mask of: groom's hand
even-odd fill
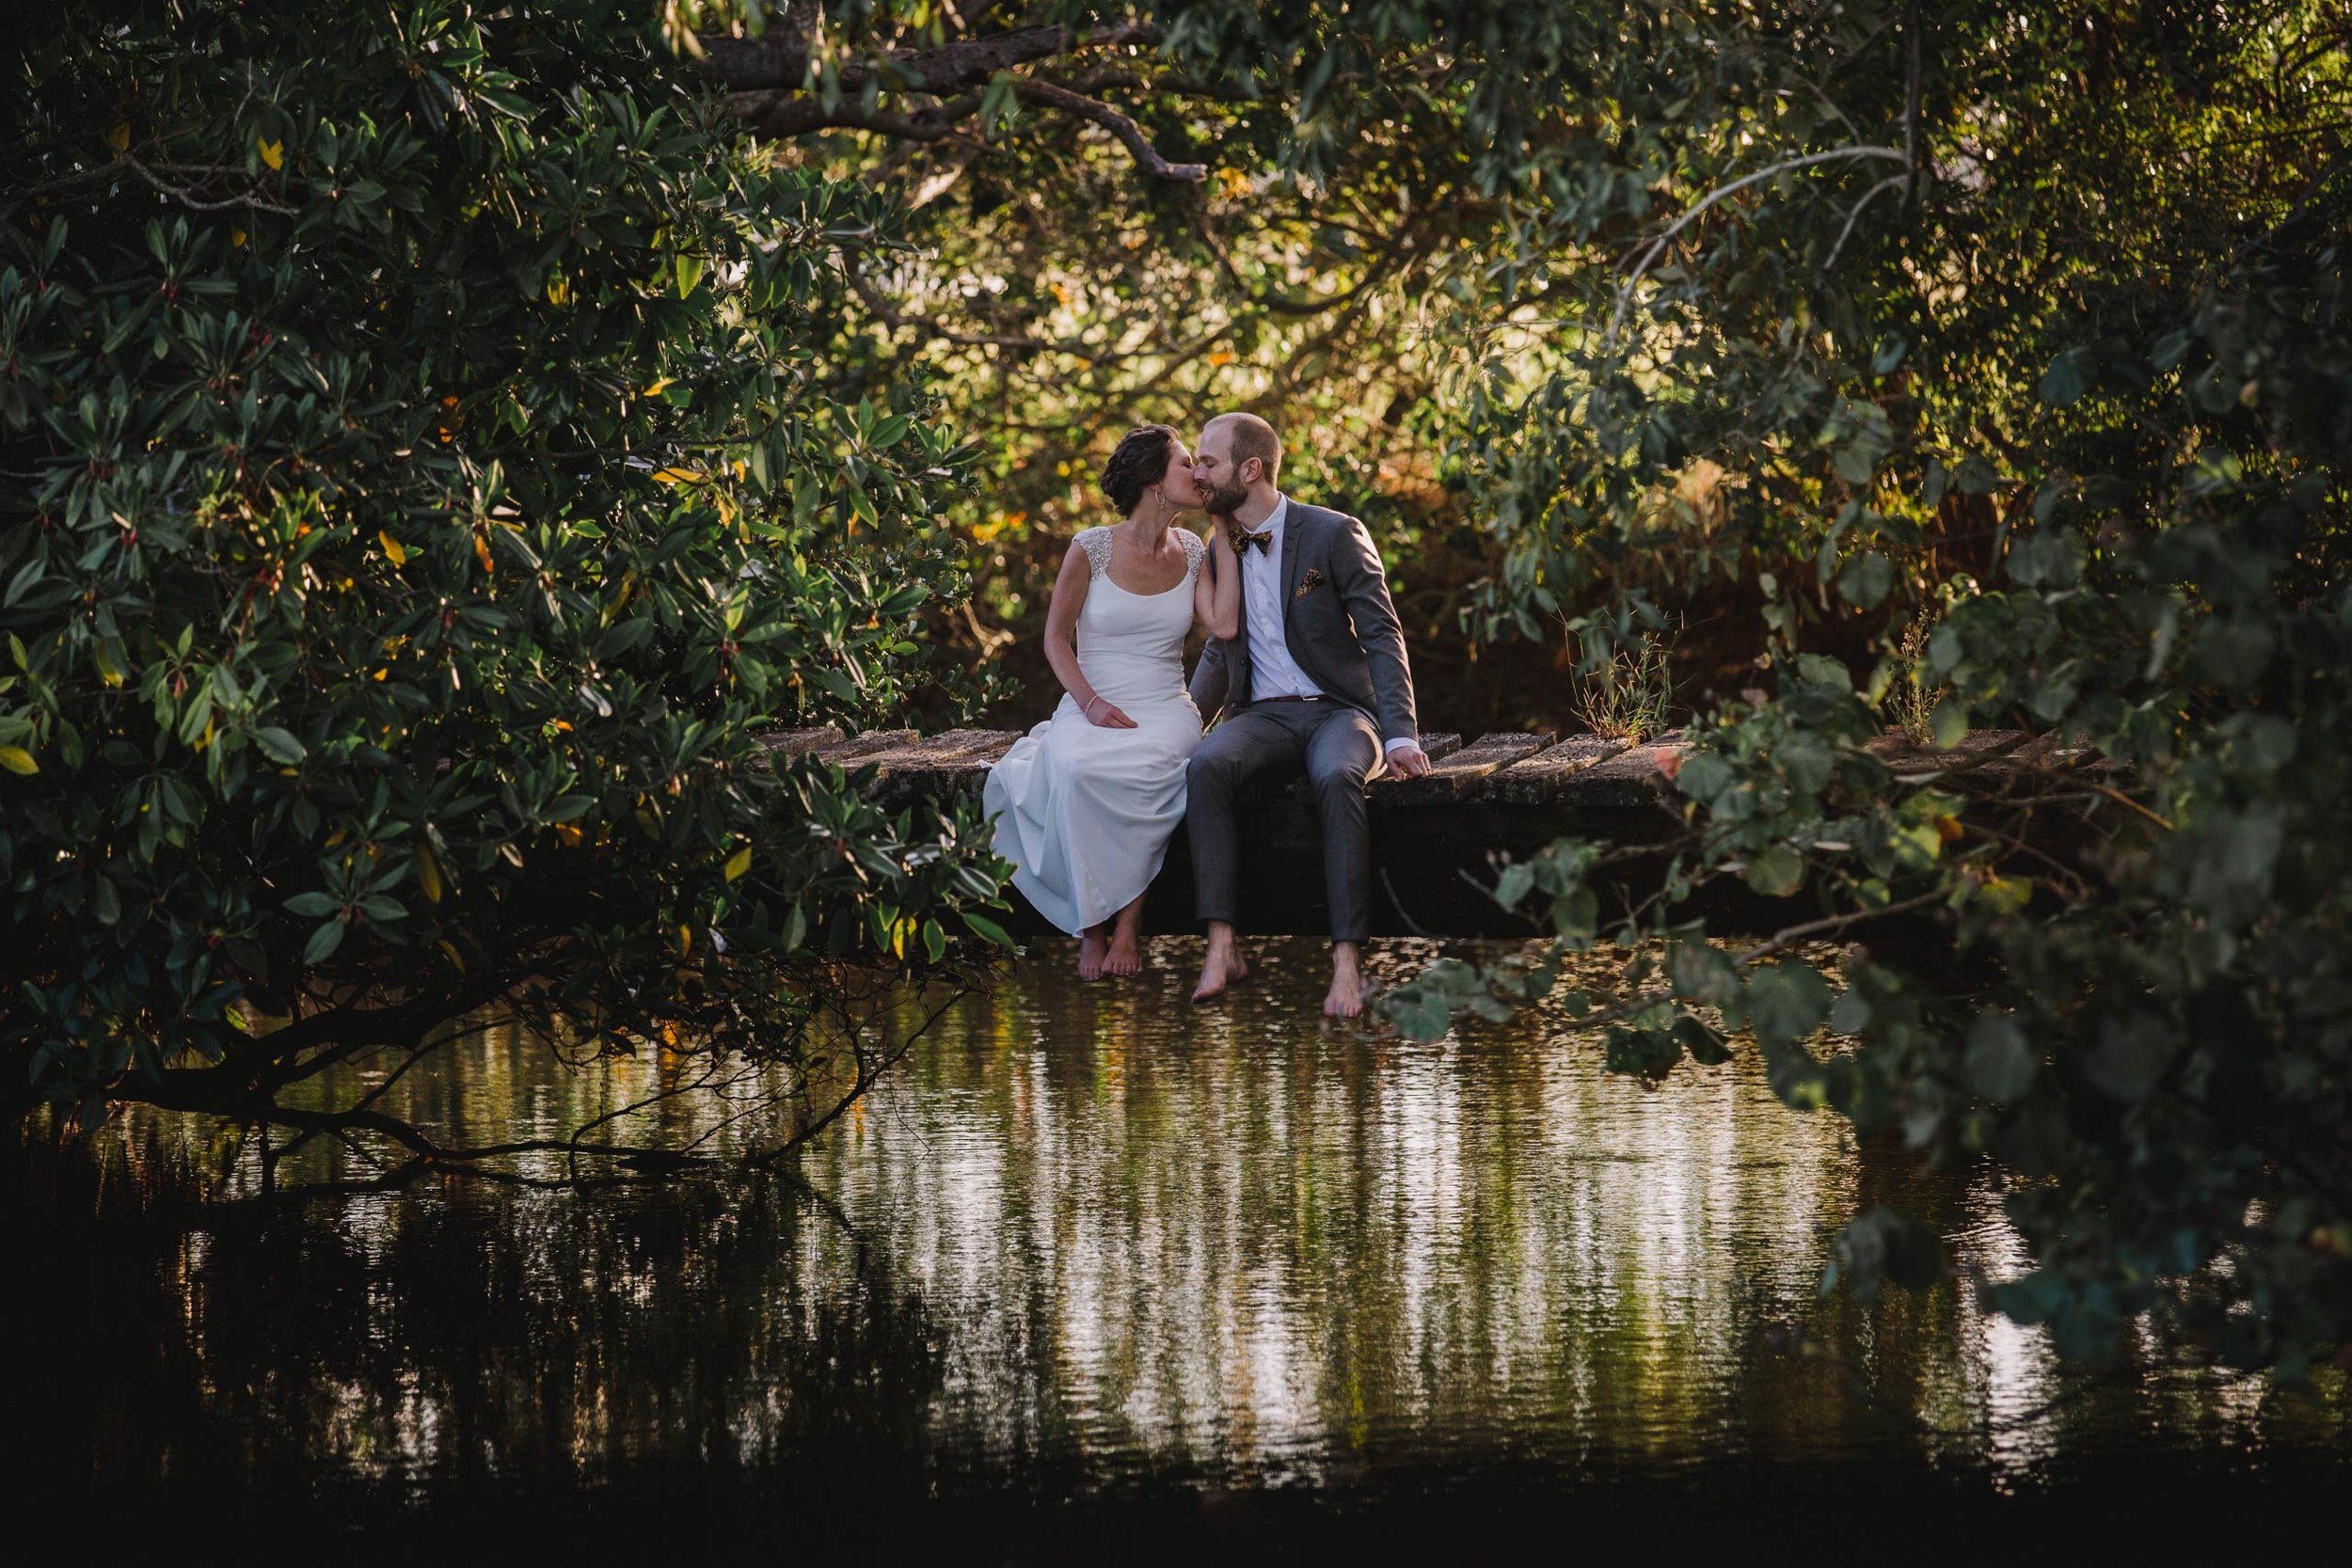
[[[1419,745],[1403,745],[1387,752],[1386,761],[1391,769],[1405,778],[1420,778],[1431,772],[1432,764]]]

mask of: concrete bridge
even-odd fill
[[[1509,937],[1539,935],[1534,925],[1499,908],[1486,893],[1502,858],[1523,858],[1565,834],[1628,847],[1663,844],[1682,829],[1681,803],[1660,762],[1679,750],[1674,732],[1639,744],[1539,731],[1488,734],[1467,743],[1454,733],[1424,733],[1420,739],[1434,769],[1422,779],[1378,778],[1368,786],[1375,880],[1374,936]],[[848,769],[872,769],[868,787],[882,801],[979,792],[987,771],[1019,736],[1018,732],[958,729],[925,737],[911,730],[875,731],[849,737],[831,728],[783,733],[771,738],[777,753],[816,755]],[[1248,928],[1259,933],[1318,933],[1328,929],[1318,832],[1303,781],[1271,800],[1245,824],[1244,907],[1256,912]],[[1147,929],[1166,933],[1195,928],[1188,847],[1180,827],[1146,904]],[[1792,918],[1790,902],[1758,898],[1729,879],[1717,879],[1697,911],[1727,928],[1769,931]],[[1891,765],[1925,770],[1968,763],[2020,738],[2005,732],[1980,732],[1953,752],[1919,752],[1891,735],[1881,748]],[[1662,851],[1610,866],[1605,886],[1636,900],[1658,887],[1669,857]],[[1039,935],[1051,929],[1013,893],[1017,930]],[[1994,767],[2015,767],[2026,757],[2016,749]],[[1622,906],[1604,890],[1604,919]]]

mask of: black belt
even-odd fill
[[[1257,705],[1263,703],[1313,702],[1329,701],[1334,700],[1326,695],[1279,694],[1259,698],[1253,698],[1249,705]]]

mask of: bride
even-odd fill
[[[1065,557],[1048,610],[1044,649],[1065,693],[1052,717],[1016,742],[987,776],[983,802],[995,822],[994,848],[1016,866],[1012,881],[1042,916],[1081,940],[1079,973],[1084,979],[1137,973],[1143,895],[1163,863],[1168,839],[1185,813],[1186,761],[1201,738],[1202,720],[1184,686],[1181,650],[1196,618],[1217,639],[1237,635],[1242,575],[1221,528],[1212,543],[1172,524],[1178,513],[1202,506],[1188,451],[1170,427],[1146,424],[1124,436],[1104,467],[1101,486],[1124,521],[1078,532]]]

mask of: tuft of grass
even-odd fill
[[[1591,732],[1607,738],[1637,743],[1662,732],[1674,692],[1663,640],[1645,632],[1634,642],[1619,648],[1613,657],[1591,674],[1580,678],[1573,709]]]
[[[1909,743],[1920,749],[1933,749],[1932,715],[1944,693],[1943,686],[1930,677],[1927,666],[1927,644],[1934,627],[1932,619],[1923,611],[1911,623],[1895,650],[1898,676],[1885,696],[1888,713]]]

